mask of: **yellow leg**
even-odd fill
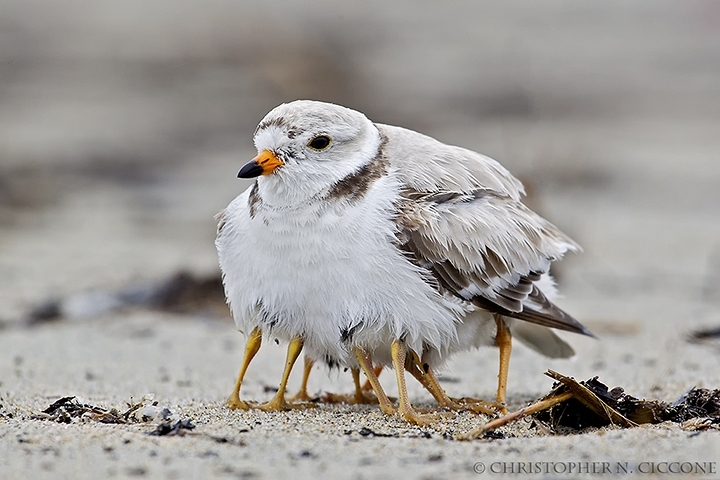
[[[429,385],[428,389],[431,393],[438,392],[434,395],[440,406],[446,408],[453,410],[467,410],[476,413],[482,413],[488,415],[495,415],[498,409],[498,405],[494,403],[480,400],[458,399],[449,397],[440,384],[431,369],[425,375]]]
[[[501,316],[495,314],[495,319],[497,326],[496,343],[499,348],[499,363],[498,384],[496,401],[500,406],[500,411],[503,415],[507,414],[506,395],[507,389],[507,385],[510,357],[512,349],[512,340],[511,333]]]
[[[359,404],[364,403],[366,399],[361,387],[360,382],[360,373],[359,369],[352,368],[351,371],[355,388],[355,402]]]
[[[241,386],[247,369],[254,356],[256,355],[261,345],[262,339],[262,333],[259,328],[255,328],[248,337],[246,344],[244,357],[234,389],[229,398],[227,399],[226,404],[230,409],[240,409],[247,410],[251,407],[239,398]]]
[[[279,388],[275,396],[272,400],[256,407],[265,411],[282,411],[294,408],[304,408],[315,405],[309,404],[288,404],[285,399],[285,392],[290,374],[295,363],[303,348],[303,341],[299,336],[291,341],[288,346],[286,362]]]
[[[410,352],[411,356],[406,361],[406,370],[412,374],[428,391],[435,399],[438,403],[440,407],[452,410],[468,410],[477,413],[482,413],[490,415],[494,414],[497,406],[480,401],[467,402],[463,400],[456,400],[447,395],[434,374],[431,368],[425,368],[415,352]]]
[[[405,380],[406,348],[404,342],[396,339],[392,344],[391,349],[391,354],[396,375],[399,397],[399,410],[403,417],[409,422],[419,425],[425,425],[431,423],[433,417],[426,415],[422,415],[416,412],[410,403],[408,396]]]
[[[379,382],[379,380],[374,371],[371,360],[367,354],[357,347],[354,347],[354,353],[360,366],[367,377],[378,400],[379,405],[382,411],[386,414],[391,415],[395,413],[395,409],[388,398]]]
[[[439,393],[429,381],[427,374],[430,371],[425,372],[420,360],[415,352],[410,351],[410,355],[406,355],[405,369],[435,398],[441,406],[446,407],[442,403],[442,397]]]
[[[361,387],[363,391],[372,391],[372,386],[369,381],[370,380],[366,380],[362,387]],[[384,367],[381,365],[377,365],[379,366],[374,367],[374,373],[376,377],[379,377]]]
[[[310,374],[315,362],[307,356],[305,356],[304,361],[304,365],[303,376],[300,389],[297,394],[290,398],[290,401],[298,402],[303,401],[308,402],[312,400],[312,397],[309,396],[307,392],[307,387],[308,381]]]
[[[351,369],[355,388],[355,393],[349,395],[328,393],[323,396],[323,401],[330,403],[361,404],[374,404],[378,403],[377,398],[366,394],[367,389],[360,385],[360,369]],[[378,367],[374,368],[376,372]],[[373,390],[371,386],[369,390]],[[365,383],[369,384],[369,381]]]

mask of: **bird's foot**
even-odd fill
[[[246,402],[241,400],[238,395],[232,395],[226,400],[225,405],[232,410],[240,409],[243,410],[249,410],[252,406]]]
[[[404,410],[399,412],[404,419],[408,422],[420,426],[428,426],[437,423],[439,419],[439,415],[435,413],[419,413],[415,408],[408,410]]]
[[[276,397],[268,402],[252,407],[266,412],[273,411],[285,411],[297,409],[308,409],[317,407],[317,405],[310,403],[289,403],[282,397]]]
[[[289,402],[294,402],[292,403],[301,402],[311,402],[316,399],[310,396],[309,396],[306,390],[301,390],[295,395],[289,398]]]
[[[360,404],[378,404],[379,402],[377,398],[373,395],[368,395],[363,392],[359,395],[357,394],[341,394],[327,393],[322,396],[322,400],[327,403],[342,403],[351,405]]]

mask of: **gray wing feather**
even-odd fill
[[[401,247],[416,264],[429,271],[444,291],[492,312],[542,325],[593,336],[583,325],[549,301],[535,284],[549,269],[551,262],[560,259],[568,251],[579,251],[579,246],[552,224],[525,206],[520,200],[523,191],[522,184],[494,160],[471,151],[446,145],[417,133],[396,127],[378,125],[381,132],[389,138],[386,148],[386,155],[402,184],[403,198],[398,205],[398,240]]]

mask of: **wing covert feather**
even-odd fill
[[[445,145],[429,137],[397,127],[379,125],[381,133],[389,137],[388,146],[395,146],[385,152],[402,185],[402,199],[398,205],[398,240],[403,250],[412,256],[416,264],[430,271],[445,291],[493,312],[547,326],[592,335],[585,327],[549,301],[534,283],[549,270],[551,262],[562,258],[566,252],[580,250],[579,246],[552,224],[525,206],[520,200],[524,191],[521,183],[496,161],[465,149]],[[428,151],[437,152],[428,158]],[[407,146],[401,152],[398,145]]]

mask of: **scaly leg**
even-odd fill
[[[354,394],[341,394],[327,393],[322,397],[323,401],[330,403],[361,404],[374,404],[378,403],[377,398],[365,394],[365,391],[360,383],[360,370],[352,367],[351,371],[355,388]]]
[[[411,354],[406,361],[406,369],[428,390],[438,403],[440,407],[452,410],[468,410],[477,413],[483,413],[489,415],[494,414],[496,410],[495,406],[479,401],[471,402],[459,401],[448,396],[440,384],[437,378],[430,367],[422,363],[415,352],[410,352]]]
[[[240,409],[247,410],[251,407],[247,403],[241,400],[239,396],[242,383],[247,369],[254,356],[257,354],[262,342],[262,333],[259,328],[255,328],[250,334],[246,343],[245,352],[237,380],[233,391],[227,400],[226,405],[231,409]]]
[[[361,387],[360,382],[360,373],[359,369],[352,368],[351,371],[355,388],[355,402],[359,404],[365,403],[366,399]]]
[[[302,408],[313,407],[316,405],[310,404],[288,404],[285,399],[285,393],[289,377],[293,367],[303,347],[303,341],[299,336],[291,341],[288,346],[286,362],[279,388],[274,398],[268,402],[255,407],[265,411],[282,411],[294,408]]]
[[[363,391],[372,391],[372,386],[369,381],[370,380],[366,380],[362,387],[361,387]],[[374,367],[374,370],[375,376],[379,377],[384,367],[381,365],[377,365],[379,366]]]
[[[290,398],[290,401],[297,402],[303,401],[308,402],[313,399],[308,395],[307,390],[308,381],[310,374],[315,362],[306,355],[304,358],[304,365],[303,376],[300,389],[297,394]]]
[[[403,417],[409,422],[419,425],[426,425],[430,423],[434,420],[432,416],[426,415],[422,415],[415,411],[410,402],[408,396],[405,380],[406,348],[404,341],[396,340],[392,343],[391,350],[391,354],[398,384],[399,402],[399,410]]]
[[[442,394],[431,384],[427,376],[427,372],[425,372],[422,364],[419,358],[415,352],[411,351],[410,354],[406,356],[405,369],[407,371],[429,392],[442,407],[448,407],[448,405],[443,402]],[[443,394],[445,393],[441,388],[440,390]]]
[[[372,362],[368,355],[359,348],[355,346],[354,353],[360,366],[364,372],[368,379],[378,400],[379,405],[382,411],[386,414],[391,415],[395,413],[395,409],[388,398],[379,382],[379,380],[373,369]]]
[[[497,326],[496,343],[499,348],[499,369],[497,395],[496,401],[500,406],[500,411],[503,415],[507,415],[506,395],[507,389],[507,385],[510,357],[512,349],[512,338],[511,333],[501,316],[495,314],[495,319]]]

